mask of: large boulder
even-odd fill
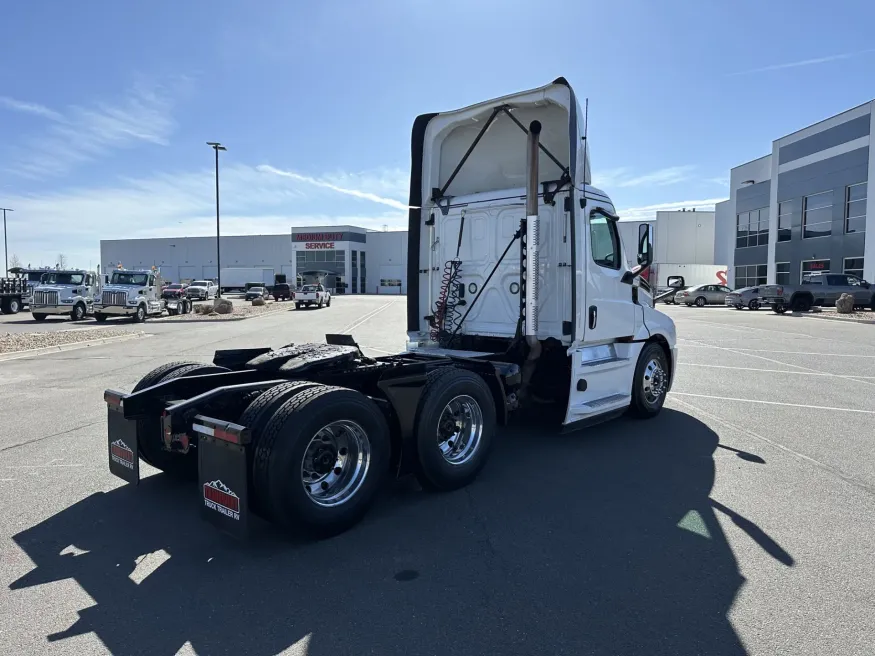
[[[836,302],[836,309],[838,313],[846,314],[854,312],[854,296],[843,292]]]
[[[213,305],[213,309],[217,314],[224,315],[231,314],[233,310],[233,304],[229,300],[220,298],[215,300]]]
[[[252,301],[252,306],[262,306],[266,305],[266,301],[262,298],[254,298]]]

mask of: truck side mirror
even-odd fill
[[[641,223],[639,227],[637,258],[637,265],[631,270],[624,273],[620,282],[631,285],[637,277],[641,276],[650,266],[653,262],[652,243],[652,225],[648,223]]]

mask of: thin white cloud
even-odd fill
[[[729,76],[734,76],[788,69],[826,63],[854,58],[869,53],[875,52],[875,49],[868,49],[861,51],[844,53],[822,57],[809,59],[786,63],[772,65],[740,72],[730,73]]]
[[[667,167],[643,174],[635,174],[627,167],[605,170],[594,175],[594,186],[606,189],[642,187],[651,186],[664,186],[681,183],[690,180],[696,167],[691,165]]]
[[[689,200],[656,204],[638,207],[627,208],[618,210],[618,214],[622,220],[634,220],[638,221],[655,219],[657,211],[675,211],[683,209],[691,210],[695,209],[699,211],[714,211],[716,203],[726,200],[726,198],[709,198],[711,199]]]
[[[286,178],[346,195],[381,204],[400,210],[407,210],[409,205],[394,198],[385,197],[369,191],[341,186],[328,179],[309,176],[289,171],[281,170],[269,165],[259,165],[257,170]]]
[[[9,216],[9,252],[17,254],[24,264],[53,264],[62,251],[72,266],[85,266],[98,263],[100,239],[201,236],[215,234],[215,191],[212,169],[197,171],[169,172],[146,178],[124,178],[114,185],[71,189],[43,195],[27,194],[4,196],[4,204],[17,210]],[[223,235],[258,234],[285,234],[293,226],[341,225],[349,224],[380,230],[387,224],[391,229],[406,228],[407,212],[395,207],[358,210],[346,203],[328,205],[320,195],[334,190],[320,191],[308,182],[263,173],[254,167],[238,164],[222,167],[221,228]],[[351,188],[374,184],[390,189],[395,173],[380,170],[353,174],[340,172],[314,179],[343,179]],[[334,206],[336,211],[322,209]]]
[[[54,121],[64,121],[63,115],[41,104],[18,100],[7,96],[0,96],[0,106],[13,111],[34,115]]]
[[[115,150],[133,147],[140,144],[167,145],[175,124],[171,116],[172,102],[167,89],[137,85],[117,101],[97,103],[91,106],[71,106],[63,113],[32,103],[18,103],[17,109],[53,119],[42,133],[25,138],[10,153],[5,164],[6,170],[24,177],[40,179],[64,174],[74,166],[106,156]]]

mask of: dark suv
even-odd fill
[[[273,289],[272,295],[276,301],[289,300],[292,298],[292,294],[291,289],[289,284],[285,283],[276,283]]]

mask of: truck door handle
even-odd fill
[[[588,314],[589,319],[588,321],[589,329],[595,329],[597,321],[597,307],[593,305],[589,307]]]

